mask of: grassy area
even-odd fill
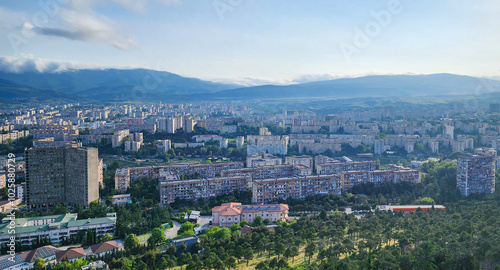
[[[147,233],[145,234],[139,235],[138,238],[140,242],[147,241],[151,234],[152,233]]]

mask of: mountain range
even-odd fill
[[[184,77],[168,72],[143,69],[111,69],[97,70],[86,69],[51,73],[40,73],[36,72],[16,73],[0,72],[0,102],[20,103],[47,100],[65,100],[99,102],[164,101],[164,102],[234,100],[251,100],[307,98],[320,99],[352,98],[361,97],[406,97],[429,96],[458,95],[476,95],[481,89],[490,92],[500,91],[500,81],[452,74],[412,75],[382,75],[353,78],[348,78],[289,85],[266,85],[250,87],[240,87],[236,85],[217,83]]]

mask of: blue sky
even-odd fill
[[[33,69],[49,71],[71,68],[120,67],[139,67],[163,70],[186,76],[225,82],[235,82],[244,84],[289,83],[373,74],[406,74],[451,73],[476,76],[500,76],[500,54],[498,50],[500,43],[500,22],[497,18],[500,13],[500,4],[495,0],[474,1],[452,0],[445,1],[415,0],[336,1],[264,0],[116,0],[110,1],[78,0],[4,1],[0,5],[0,69],[19,71]]]

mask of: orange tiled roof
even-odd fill
[[[114,241],[109,241],[93,245],[90,247],[93,253],[96,254],[110,251],[114,249],[118,249],[119,247],[118,243],[117,242],[113,240]]]
[[[240,215],[242,210],[238,209],[238,206],[241,206],[241,203],[237,203],[231,202],[229,203],[223,203],[222,205],[212,208],[212,212],[217,213],[222,216],[229,216]]]
[[[59,261],[66,259],[72,259],[82,257],[86,255],[83,248],[80,247],[80,248],[69,249],[65,251],[61,251],[57,253],[56,254],[56,259]]]

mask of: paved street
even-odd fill
[[[197,223],[201,225],[199,226],[201,227],[195,228],[195,233],[198,234],[199,232],[209,228],[209,223],[212,219],[212,216],[200,216]]]
[[[177,232],[180,228],[180,223],[176,221],[173,221],[173,228],[169,228],[168,230],[165,230],[165,236],[167,239],[172,238],[176,236],[177,236]]]

